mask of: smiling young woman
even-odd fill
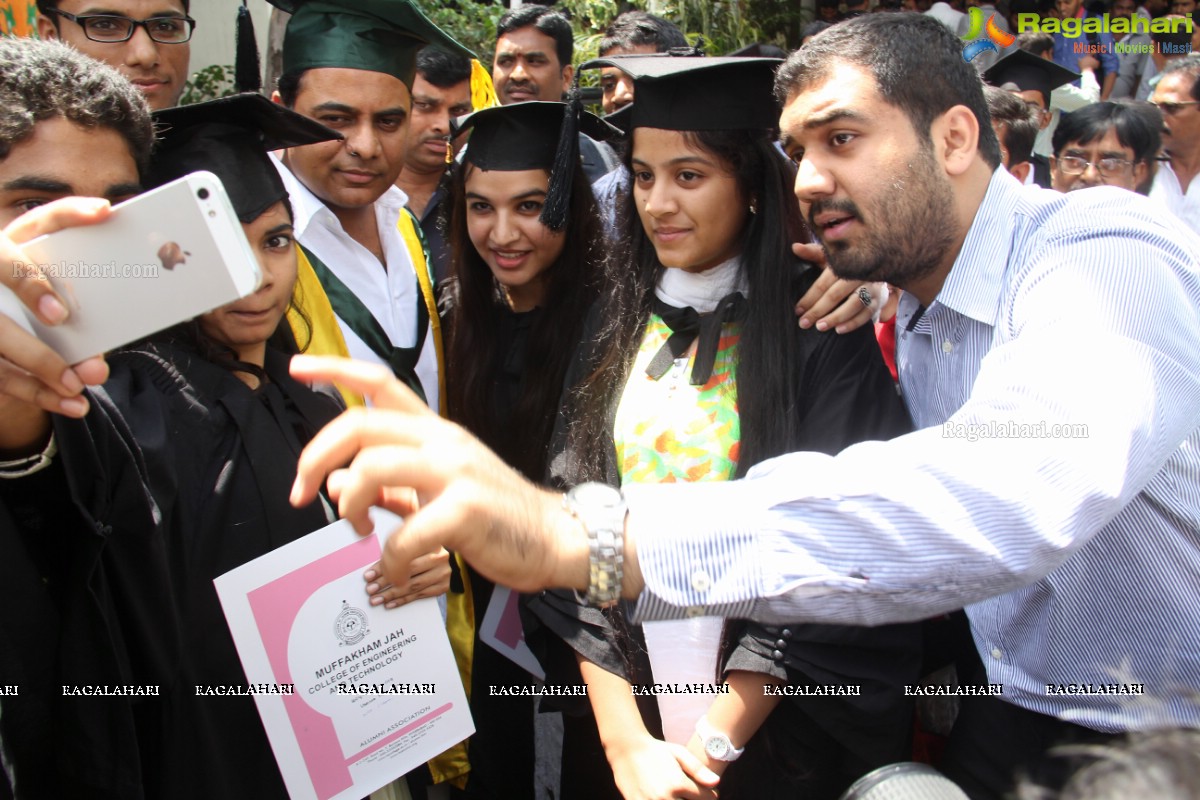
[[[771,93],[774,59],[679,58],[665,55],[599,59],[633,76],[638,101],[632,106],[631,189],[628,213],[629,267],[584,336],[600,354],[584,352],[566,382],[581,379],[554,443],[555,478],[568,485],[596,479],[613,485],[733,480],[768,458],[795,450],[838,451],[859,441],[890,438],[911,429],[869,329],[836,336],[796,327],[790,300],[809,288],[818,272],[793,258],[790,243],[808,239],[791,187],[793,174],[772,140],[777,117]],[[529,608],[573,650],[594,716],[566,719],[563,751],[581,754],[563,772],[575,776],[562,797],[711,797],[712,773],[721,773],[721,798],[834,797],[866,768],[906,758],[911,714],[897,686],[916,679],[917,631],[910,625],[863,632],[830,626],[788,626],[784,647],[764,629],[706,617],[629,628],[618,612],[581,607],[569,594],[545,592]],[[791,682],[866,684],[865,674],[881,676],[860,698],[776,705],[763,686]],[[635,696],[636,684],[692,685],[726,681],[732,692]],[[846,735],[868,721],[879,736]]]
[[[445,283],[441,305],[448,337],[448,408],[450,417],[484,441],[509,464],[536,483],[545,480],[550,437],[563,397],[565,376],[582,334],[585,320],[608,278],[608,253],[594,199],[578,155],[573,153],[562,168],[554,164],[565,107],[563,103],[531,102],[485,109],[470,116],[461,127],[472,132],[462,162],[452,180],[450,230],[452,277]],[[533,676],[476,639],[471,701],[478,733],[471,739],[472,789],[482,796],[533,798],[533,703],[531,697],[493,697],[488,686],[530,684]],[[564,189],[564,180],[570,183],[565,224],[557,231],[543,221],[548,195]],[[468,567],[477,624],[484,618],[493,594],[493,585]],[[594,138],[607,138],[616,132],[591,115],[583,115],[583,128]]]

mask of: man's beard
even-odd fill
[[[883,281],[902,287],[927,276],[937,268],[955,241],[954,196],[948,180],[942,175],[929,144],[922,144],[916,159],[909,163],[905,175],[891,176],[890,191],[881,191],[867,200],[868,215],[865,219],[858,206],[850,200],[815,201],[809,209],[810,230],[818,231],[813,221],[819,214],[833,211],[853,216],[862,228],[854,239],[835,241],[824,245],[830,268],[841,278],[864,281]]]

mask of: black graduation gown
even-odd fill
[[[490,686],[533,686],[538,682],[531,674],[479,639],[479,628],[491,599],[494,584],[469,566],[466,571],[470,584],[476,625],[472,663],[470,705],[477,731],[468,741],[469,778],[463,796],[469,798],[503,798],[515,800],[534,800],[534,696],[498,696],[491,693]],[[529,332],[541,313],[540,309],[517,314],[506,307],[501,310],[500,324],[495,332],[498,342],[490,395],[493,417],[500,426],[509,418],[521,392],[525,368]],[[457,283],[452,279],[442,285],[441,314],[447,328],[454,323]],[[504,430],[498,441],[490,443],[503,458]],[[461,578],[456,575],[452,580],[452,592]]]
[[[812,703],[810,698],[786,698],[741,758],[727,769],[721,784],[721,798],[809,797],[833,799],[863,771],[909,757],[912,705],[903,698],[902,685],[917,682],[920,664],[920,626],[914,624],[865,629],[842,626],[791,625],[787,680],[797,682],[863,684],[863,697],[841,697],[837,703]],[[794,379],[800,404],[798,433],[787,449],[835,453],[857,442],[889,439],[911,431],[912,424],[885,367],[871,325],[843,335],[797,328]],[[556,668],[546,681],[566,684],[582,682],[572,657],[561,652],[562,643],[607,670],[639,684],[651,682],[649,663],[641,637],[605,612],[578,604],[573,593],[549,590],[527,600],[527,635],[544,663]],[[583,716],[563,716],[568,737],[578,737],[580,745],[564,755],[562,798],[619,798],[595,731],[595,722],[588,706],[578,702],[563,710]],[[775,674],[785,665],[772,659],[775,637],[756,624],[732,623],[738,644],[725,667]],[[561,469],[570,457],[560,428],[553,445],[551,472]],[[811,268],[797,278],[792,296],[800,297],[817,277]],[[648,729],[657,736],[658,715],[639,702]],[[785,766],[779,754],[797,752],[814,756]],[[618,484],[615,449],[609,453],[609,483]],[[581,352],[575,375],[583,371],[594,353]],[[873,735],[859,739],[856,733],[868,727]],[[764,654],[762,645],[768,636],[773,647]],[[616,407],[609,412],[610,429],[615,419]],[[629,613],[624,603],[619,620]]]
[[[105,797],[266,798],[287,796],[251,697],[197,697],[196,685],[237,685],[247,683],[212,585],[212,578],[328,523],[320,504],[293,510],[287,500],[300,448],[340,410],[333,401],[294,382],[287,374],[286,357],[268,350],[265,371],[270,379],[256,392],[228,371],[184,347],[157,345],[111,355],[111,379],[92,395],[93,411],[83,421],[55,420],[60,451],[55,468],[65,474],[72,499],[85,520],[106,535],[102,546],[107,583],[94,593],[100,606],[113,606],[111,616],[122,635],[101,643],[133,667],[149,661],[144,683],[159,683],[161,692],[138,735],[102,748],[115,765],[142,761],[144,792],[127,786]],[[76,741],[67,734],[63,740],[72,749]],[[73,663],[61,656],[62,670]]]

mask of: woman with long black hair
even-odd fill
[[[448,336],[448,415],[486,443],[509,464],[536,483],[545,479],[549,442],[561,400],[566,373],[580,341],[586,316],[602,293],[610,263],[596,204],[572,140],[559,148],[566,107],[563,103],[533,102],[483,109],[464,120],[460,129],[471,133],[462,161],[451,180],[450,218],[451,278],[443,284],[440,306]],[[493,597],[493,584],[467,567],[476,622],[470,701],[477,731],[468,743],[472,771],[466,787],[470,797],[534,798],[534,706],[532,695],[497,696],[489,687],[533,684],[533,676],[482,641],[478,633]],[[608,138],[615,131],[590,114],[582,114],[582,127],[595,138]],[[517,614],[516,597],[508,595],[509,613]]]
[[[795,450],[838,451],[859,441],[890,438],[911,429],[869,328],[837,336],[797,328],[790,300],[802,295],[817,276],[791,255],[791,242],[807,239],[791,187],[792,172],[774,144],[773,60],[680,58],[664,55],[599,59],[635,77],[630,159],[633,186],[628,217],[631,265],[623,283],[606,299],[568,383],[574,384],[556,440],[553,471],[566,486],[597,480],[616,486],[639,482],[727,480],[743,476],[753,464]],[[764,697],[764,684],[818,682],[862,685],[862,697],[785,705],[721,783],[721,797],[832,796],[871,766],[906,757],[911,713],[897,687],[915,680],[919,657],[917,629],[907,625],[869,631],[823,626],[799,626],[776,632],[764,660],[760,644],[767,632],[709,617],[646,626],[643,635],[625,625],[621,614],[580,607],[566,594],[549,592],[530,604],[537,617],[574,649],[596,721],[569,721],[565,749],[593,755],[564,767],[563,797],[707,797],[712,778],[703,767],[722,772],[755,735],[778,701]],[[657,708],[637,707],[632,686],[711,684],[718,672],[726,676],[731,695],[688,693],[659,694]],[[875,727],[861,745],[843,735],[861,721]],[[665,742],[657,738],[655,711],[660,715]],[[739,786],[737,771],[753,774]]]

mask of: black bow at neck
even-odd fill
[[[720,340],[722,325],[726,322],[740,322],[745,320],[748,308],[746,299],[741,292],[734,292],[724,297],[712,312],[700,314],[691,307],[678,308],[670,305],[656,296],[652,307],[655,314],[659,315],[672,332],[668,339],[651,360],[646,369],[647,374],[656,380],[660,379],[670,368],[673,362],[685,354],[693,342],[698,340],[690,381],[690,385],[705,385],[711,377]]]

